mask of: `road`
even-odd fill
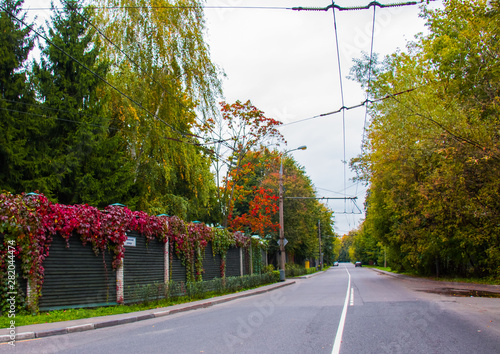
[[[341,263],[340,267],[334,267],[323,273],[307,279],[298,279],[295,284],[266,293],[232,301],[211,307],[133,323],[90,331],[17,342],[15,348],[6,344],[0,345],[0,353],[156,353],[301,353],[343,353],[500,353],[500,298],[467,298],[429,293],[421,290],[434,290],[436,283],[394,277],[365,268],[356,268],[351,264]]]

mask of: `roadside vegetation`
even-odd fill
[[[444,279],[464,278],[500,280],[500,149],[500,63],[498,59],[500,52],[500,2],[479,0],[448,0],[437,10],[428,10],[423,6],[422,15],[427,21],[428,34],[419,35],[407,45],[406,51],[397,52],[382,59],[366,57],[356,60],[350,76],[360,82],[368,92],[373,103],[369,109],[372,117],[362,155],[351,161],[351,165],[358,173],[360,179],[369,185],[366,201],[366,218],[362,225],[344,238],[351,259],[383,264],[384,258],[393,270]]]
[[[378,266],[374,265],[363,265],[363,267],[368,268],[375,268],[381,270],[398,274],[406,275],[430,280],[448,282],[466,283],[475,284],[500,285],[500,281],[492,277],[483,278],[467,277],[469,278],[450,276],[439,277],[431,276],[425,276],[419,275],[414,272],[400,272],[393,270],[389,267]]]

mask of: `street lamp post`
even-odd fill
[[[280,281],[285,281],[285,265],[286,259],[284,239],[284,225],[283,202],[283,155],[296,150],[306,150],[308,146],[300,146],[298,148],[286,151],[280,155],[280,160],[279,183],[279,237],[280,241],[279,245],[280,247],[280,260],[279,264],[280,272]]]

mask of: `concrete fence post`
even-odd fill
[[[116,271],[116,300],[118,304],[123,304],[124,302],[124,259],[122,258],[119,266]]]
[[[169,251],[170,249],[169,244],[169,240],[168,238],[166,243],[165,241],[164,248],[164,280],[165,284],[168,284],[170,280],[170,256]]]

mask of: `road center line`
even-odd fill
[[[351,287],[351,276],[347,268],[345,267],[346,270],[348,274],[348,282],[347,291],[341,316],[339,324],[334,343],[332,351],[332,354],[339,354],[342,338],[346,315],[349,302],[349,298]]]
[[[355,289],[351,288],[350,301],[350,306],[353,306],[354,304],[354,290]]]

